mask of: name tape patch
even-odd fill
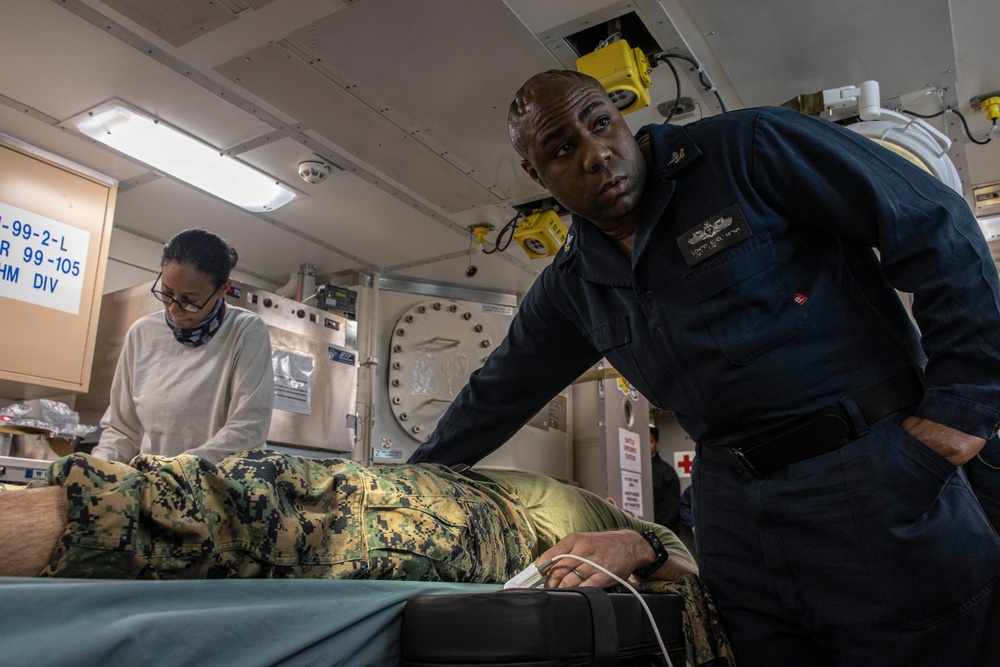
[[[734,204],[685,232],[676,239],[688,267],[692,267],[723,250],[748,239],[752,236],[751,229],[738,205]]]

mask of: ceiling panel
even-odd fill
[[[623,4],[621,0],[574,0],[572,8],[568,8],[565,3],[551,2],[540,2],[536,0],[506,0],[504,1],[535,35],[545,32],[564,24],[568,18],[574,18],[591,15],[609,6]]]
[[[168,3],[144,2],[140,0],[102,0],[103,3],[175,46],[180,46],[236,19],[236,12],[225,6],[223,0],[218,2],[201,0],[172,0]]]
[[[945,84],[958,66],[957,98],[978,137],[987,130],[983,115],[968,109],[968,96],[1000,88],[991,35],[996,32],[992,0],[884,0],[880,2],[803,3],[784,0],[756,4],[726,0],[576,0],[570,3],[529,0],[191,0],[0,0],[0,39],[4,45],[4,67],[0,68],[0,131],[124,182],[116,226],[163,239],[185,226],[202,223],[230,237],[241,251],[243,268],[282,283],[302,262],[311,261],[325,274],[369,265],[418,278],[495,289],[524,291],[547,261],[530,261],[515,243],[502,255],[476,256],[477,275],[466,279],[468,225],[485,221],[500,229],[513,215],[512,205],[546,195],[522,171],[506,136],[505,110],[516,88],[535,72],[562,65],[551,43],[610,13],[636,11],[661,44],[701,58],[734,106],[780,102],[804,92],[877,78],[886,98],[921,90],[926,83]],[[257,217],[165,178],[143,181],[148,169],[59,127],[59,121],[117,96],[220,148],[234,149],[242,159],[308,195],[266,217]],[[960,145],[972,182],[1000,180],[1000,140],[986,146]],[[675,97],[672,76],[663,66],[654,70],[653,106],[626,118],[631,127],[662,120],[654,105]],[[316,154],[346,167],[315,187],[297,178],[296,166]],[[963,133],[956,117],[932,120],[958,139]],[[711,95],[703,94],[696,113],[682,123],[713,112]],[[203,17],[222,9],[237,17],[220,25]],[[685,96],[697,92],[695,77],[681,71]],[[200,34],[189,41],[175,35],[193,26]],[[934,111],[931,98],[921,98],[917,111]],[[949,17],[949,4],[955,20],[954,45]],[[169,42],[163,26],[176,32]]]
[[[161,178],[153,182],[122,193],[118,199],[115,217],[115,226],[143,232],[154,238],[166,240],[187,227],[204,227],[230,240],[241,256],[240,265],[281,284],[304,263],[311,263],[329,272],[363,268],[337,254],[292,234],[281,230],[252,214],[166,178]]]
[[[177,51],[184,60],[209,72],[212,67],[263,44],[284,39],[296,30],[344,8],[344,0],[276,0],[257,10],[240,12],[238,20],[220,27],[208,35],[186,44]]]
[[[957,98],[964,112],[971,98],[995,91],[1000,91],[1000,67],[997,60],[996,39],[1000,29],[1000,17],[994,5],[993,12],[983,12],[980,0],[952,0],[951,5],[956,34],[961,38],[955,41],[958,54],[959,79],[957,83]],[[987,145],[966,145],[971,181],[972,185],[1000,182],[1000,134]],[[978,141],[986,140],[992,127],[984,112],[975,108],[968,108],[966,115],[970,129]]]
[[[947,85],[955,80],[956,61],[948,0],[847,0],[836,2],[802,2],[798,0],[779,0],[763,3],[748,3],[737,0],[686,3],[747,106],[782,103],[797,95],[874,79],[881,83],[883,97],[891,97],[915,91],[931,83]]]
[[[216,67],[217,71],[242,87],[269,102],[351,155],[352,159],[375,167],[379,171],[444,210],[452,212],[498,202],[498,198],[417,141],[407,133],[310,66],[296,55],[279,45],[271,43]]]
[[[277,175],[307,196],[302,200],[291,203],[273,215],[303,231],[365,260],[373,266],[394,264],[462,249],[467,240],[442,225],[433,223],[424,215],[351,173],[334,168],[325,180],[316,184],[305,183],[297,174],[297,165],[304,160],[320,159],[305,147],[289,138],[240,155],[240,159],[254,165],[284,165],[285,171]]]
[[[535,189],[518,166],[506,130],[507,109],[515,91],[531,74],[560,65],[501,0],[413,0],[406,2],[362,1],[293,33],[290,38],[315,58],[315,65],[328,70],[371,100],[386,117],[402,119],[401,127],[417,140],[449,154],[443,157],[503,198],[515,198]]]
[[[0,93],[62,121],[110,99],[120,97],[217,147],[225,147],[268,130],[264,123],[152,59],[140,56],[136,50],[49,0],[0,0],[0,17],[16,24],[18,29],[2,31],[3,65],[0,69]]]

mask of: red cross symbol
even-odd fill
[[[688,454],[684,454],[684,456],[682,460],[676,462],[676,467],[683,469],[685,475],[690,475],[692,464],[693,466],[693,461]]]

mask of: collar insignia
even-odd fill
[[[573,240],[573,234],[568,234],[564,246],[564,251],[569,251]]]

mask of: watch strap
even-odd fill
[[[655,560],[649,565],[635,570],[634,574],[640,578],[645,579],[653,575],[669,559],[669,553],[663,545],[653,530],[649,530],[642,533],[642,536],[653,549],[655,554]]]

